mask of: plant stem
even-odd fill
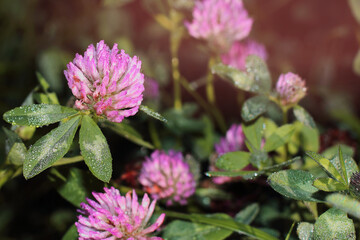
[[[243,91],[239,89],[237,91],[237,99],[240,109],[241,109],[243,104],[245,101],[245,95],[244,91]]]
[[[162,148],[161,146],[161,142],[159,137],[155,126],[154,121],[150,120],[149,123],[149,130],[150,136],[152,140],[152,142],[156,149],[160,149]]]
[[[179,21],[179,17],[177,11],[171,8],[170,13],[171,26],[170,35],[170,45],[171,57],[172,71],[172,75],[174,83],[174,108],[178,110],[182,108],[181,94],[180,77],[179,66],[178,51],[181,39],[181,33],[178,32],[182,30],[178,26]]]
[[[213,80],[214,82],[214,76],[211,71],[212,67],[215,63],[216,61],[215,57],[211,56],[208,63],[208,70],[207,79],[206,90],[207,98],[210,103],[214,105],[215,103],[215,96],[214,85]]]
[[[283,125],[287,124],[288,122],[288,108],[286,107],[282,107],[283,113]],[[286,143],[285,146],[285,160],[283,161],[287,161],[289,148],[288,143]]]
[[[195,91],[187,81],[186,79],[182,77],[180,83],[181,81],[182,86],[187,90],[204,109],[210,115],[212,115],[215,120],[223,133],[227,132],[225,131],[227,130],[225,121],[221,113],[218,108],[213,106],[209,106],[207,102]]]

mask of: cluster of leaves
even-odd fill
[[[162,232],[162,236],[168,240],[185,239],[198,239],[221,240],[233,235],[245,235],[250,238],[261,239],[278,239],[280,235],[279,231],[263,223],[270,220],[269,215],[275,216],[298,222],[297,231],[299,239],[355,239],[355,226],[352,218],[360,219],[360,202],[351,193],[350,178],[359,170],[350,148],[333,146],[319,155],[319,131],[311,115],[302,107],[297,104],[285,107],[281,105],[272,86],[271,75],[265,62],[257,56],[248,56],[246,63],[246,70],[242,71],[220,63],[212,65],[211,72],[229,81],[242,92],[249,92],[252,96],[244,102],[241,108],[242,127],[248,151],[229,152],[216,158],[216,166],[221,171],[209,171],[197,177],[199,182],[208,180],[205,175],[209,177],[228,176],[246,183],[250,180],[267,178],[270,186],[277,192],[284,196],[295,200],[296,209],[305,204],[306,210],[311,213],[311,217],[294,217],[288,208],[286,214],[281,215],[279,209],[254,203],[237,212],[235,216],[223,213],[207,214],[213,200],[235,200],[230,196],[233,189],[226,193],[221,187],[198,188],[194,199],[201,199],[196,203],[191,203],[186,213],[157,209],[166,213],[168,218],[182,219],[171,221]],[[192,169],[200,169],[208,165],[207,160],[213,155],[213,147],[218,138],[215,125],[223,129],[222,121],[217,108],[205,102],[181,75],[179,80],[184,88],[197,100],[197,104],[191,103],[183,104],[180,109],[160,106],[160,114],[145,106],[141,106],[140,110],[150,116],[162,122],[160,123],[147,119],[151,141],[146,140],[145,134],[140,132],[127,121],[120,123],[113,123],[88,111],[79,111],[69,107],[61,106],[55,93],[50,91],[49,85],[42,76],[38,74],[39,86],[32,90],[22,106],[6,112],[2,118],[12,125],[11,129],[3,128],[7,137],[6,148],[6,160],[0,171],[0,186],[22,173],[26,179],[32,178],[46,170],[49,179],[62,197],[77,207],[94,191],[101,191],[104,182],[116,186],[123,192],[127,192],[130,188],[115,181],[111,181],[113,164],[110,148],[101,128],[105,128],[146,149],[166,149],[175,148],[190,152],[194,156]],[[192,1],[169,1],[173,11],[167,16],[167,11],[159,1],[143,1],[158,23],[170,32],[173,58],[185,33],[182,22],[185,17],[180,11],[190,8]],[[28,147],[24,144],[25,140],[32,139],[37,128],[56,123],[60,124]],[[76,227],[72,226],[62,239],[68,240],[77,238]],[[83,160],[91,173],[70,165]],[[197,118],[198,105],[204,108],[206,113]],[[348,122],[357,127],[358,119],[352,117]],[[318,216],[319,209],[329,206],[333,206]],[[290,109],[295,121],[287,121]],[[292,226],[285,238],[290,239]],[[243,170],[250,164],[254,170]],[[61,165],[68,165],[68,168],[56,168]],[[124,4],[128,1],[120,1],[116,4]],[[76,134],[79,129],[78,145]],[[108,0],[106,4],[115,4]],[[256,227],[249,225],[261,225]]]

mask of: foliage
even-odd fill
[[[3,119],[7,124],[3,129],[5,151],[0,164],[0,187],[3,194],[0,199],[0,239],[13,239],[77,239],[79,235],[74,224],[80,204],[105,187],[115,186],[124,195],[134,188],[141,199],[146,191],[151,196],[162,190],[161,180],[156,181],[149,187],[142,187],[138,180],[144,160],[155,150],[175,150],[184,154],[184,164],[189,167],[197,191],[182,205],[169,206],[167,199],[158,199],[153,219],[161,213],[167,214],[163,229],[154,234],[168,240],[187,239],[293,239],[296,235],[300,239],[355,239],[360,230],[360,190],[358,145],[360,141],[359,118],[348,109],[330,110],[330,115],[335,122],[330,124],[352,131],[348,142],[340,138],[328,145],[323,143],[330,122],[318,117],[321,105],[314,102],[314,107],[301,106],[298,100],[284,105],[272,77],[277,73],[265,59],[253,54],[246,56],[243,70],[224,64],[221,58],[223,53],[200,42],[187,41],[186,22],[194,5],[192,0],[151,1],[129,0],[117,1],[107,0],[94,7],[87,5],[89,13],[74,22],[76,33],[66,34],[84,36],[73,47],[78,49],[95,40],[87,35],[86,21],[106,21],[95,31],[107,41],[116,43],[127,52],[136,53],[142,61],[142,73],[156,82],[159,86],[157,97],[145,92],[137,114],[120,122],[113,122],[93,109],[80,109],[74,106],[74,97],[70,97],[62,71],[75,53],[64,49],[50,48],[39,53],[37,71],[32,71],[38,85],[18,90],[24,92],[21,106],[4,110]],[[15,223],[20,211],[17,207],[28,207],[30,213],[44,214],[42,222],[50,218],[49,231],[42,229],[41,237],[19,237],[3,230]],[[216,95],[217,86],[228,88],[238,94],[227,105],[236,105],[237,111],[227,118],[223,102],[232,96]],[[193,69],[206,70],[199,80],[189,75],[181,64],[193,58]],[[149,23],[139,31],[134,24],[144,19],[132,16],[139,8]],[[235,122],[242,130],[242,136],[235,136],[226,129]],[[348,0],[355,18],[359,20],[359,5],[356,1]],[[182,179],[180,174],[172,179],[167,178],[169,189]],[[216,144],[223,144],[231,150],[221,155],[216,149]],[[174,176],[181,170],[159,164],[160,171],[171,169]],[[359,74],[359,52],[354,61],[354,71]],[[158,41],[164,38],[169,39],[169,46]],[[48,26],[50,32],[63,24]],[[45,212],[50,208],[55,209],[50,217]],[[141,37],[134,37],[134,31],[138,34],[143,31]],[[183,57],[184,48],[190,56]],[[209,64],[201,65],[207,59]],[[0,61],[0,74],[3,66]]]

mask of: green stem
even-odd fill
[[[213,106],[209,106],[207,102],[195,91],[187,81],[186,79],[182,77],[181,79],[181,83],[185,90],[187,90],[203,108],[209,115],[212,115],[215,120],[223,133],[225,133],[227,129],[225,121],[221,113],[218,108]]]
[[[237,233],[246,235],[257,239],[270,240],[274,240],[278,239],[261,230],[242,223],[236,222],[232,219],[218,218],[214,218],[199,214],[187,214],[170,211],[163,211],[161,212],[165,213],[167,217],[171,217],[183,219],[199,223],[206,224],[219,227],[233,231]]]
[[[244,91],[243,91],[239,89],[237,91],[237,99],[240,109],[241,109],[243,104],[245,101],[245,96]]]
[[[282,107],[283,113],[283,125],[287,124],[288,122],[288,108],[286,107]],[[285,145],[285,160],[283,161],[287,161],[288,158],[289,146],[287,142]]]
[[[0,176],[0,188],[9,180],[12,178],[15,171],[13,168],[6,168],[2,170],[1,169]]]
[[[216,61],[215,57],[211,56],[208,63],[208,72],[207,77],[206,90],[207,98],[210,103],[214,105],[215,103],[215,94],[214,85],[213,80],[214,82],[214,76],[211,71],[212,67],[216,62]]]
[[[150,120],[149,123],[149,130],[150,136],[152,140],[152,142],[156,149],[160,149],[162,148],[161,146],[161,142],[159,137],[155,126],[154,121]]]
[[[179,28],[178,23],[179,23],[178,19],[179,19],[177,11],[171,8],[170,13],[171,28],[170,35],[170,45],[171,57],[172,71],[172,75],[174,83],[174,108],[178,110],[182,109],[181,92],[180,80],[181,76],[180,75],[179,66],[178,51],[181,39],[181,36],[179,36]]]

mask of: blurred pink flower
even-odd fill
[[[139,181],[144,187],[145,191],[152,195],[150,196],[155,199],[167,199],[167,205],[172,205],[175,201],[183,205],[187,203],[187,198],[194,194],[196,185],[196,182],[192,173],[190,170],[189,164],[184,161],[182,153],[170,149],[167,154],[163,151],[157,150],[152,153],[150,157],[147,157],[140,172]]]
[[[193,10],[193,19],[192,23],[186,22],[185,24],[191,36],[195,38],[207,40],[212,48],[217,51],[226,52],[230,47],[234,41],[240,40],[246,38],[250,33],[253,21],[248,15],[248,13],[244,7],[242,0],[203,0],[201,1],[197,1]]]
[[[145,77],[144,86],[145,87],[144,94],[144,99],[156,99],[158,98],[160,93],[159,92],[159,85],[157,81],[149,77]]]
[[[228,152],[240,151],[246,149],[245,140],[245,136],[243,132],[241,124],[233,124],[229,129],[226,134],[226,137],[221,138],[219,143],[215,144],[215,149],[217,153],[216,157],[210,159],[210,163],[209,170],[212,171],[219,171],[219,170],[216,166],[216,158]],[[213,177],[212,179],[214,183],[218,184],[222,184],[234,180],[234,178],[230,177],[222,176],[218,176],[220,177]]]
[[[237,151],[244,150],[246,149],[245,140],[245,136],[242,129],[241,124],[233,124],[226,133],[226,136],[221,138],[219,143],[215,144],[215,149],[218,155],[220,156],[228,152],[232,152]]]
[[[222,62],[227,65],[229,65],[240,70],[245,70],[246,58],[250,55],[256,55],[265,61],[267,58],[267,53],[265,47],[261,44],[253,40],[247,39],[247,40],[239,42],[239,41],[233,43],[233,44],[228,52],[221,55]]]
[[[71,61],[67,66],[67,70],[63,71],[67,79],[68,85],[77,99],[75,103],[75,107],[81,110],[90,110],[100,116],[104,116],[109,120],[115,122],[121,122],[123,118],[136,114],[143,98],[142,92],[144,91],[144,75],[140,73],[141,61],[135,56],[132,58],[121,49],[120,53],[116,43],[111,50],[102,40],[94,47],[91,43],[83,56],[77,53],[72,63]]]
[[[281,74],[277,82],[276,89],[281,104],[285,106],[288,105],[296,104],[298,102],[305,96],[307,89],[305,85],[305,81],[301,79],[301,77],[296,74],[290,72],[285,74]]]
[[[146,235],[156,230],[163,222],[165,217],[164,213],[159,216],[155,223],[148,227],[145,227],[153,213],[156,203],[156,199],[150,204],[150,198],[145,194],[140,205],[135,191],[129,192],[125,196],[121,196],[120,192],[112,186],[110,189],[104,187],[105,193],[99,193],[93,192],[93,195],[97,201],[87,199],[88,203],[81,203],[82,210],[78,211],[84,215],[78,216],[78,220],[75,224],[78,231],[80,240],[95,240],[106,239],[110,240],[123,239],[133,240],[137,239],[146,240],[160,240],[163,238],[157,237],[147,237]]]

